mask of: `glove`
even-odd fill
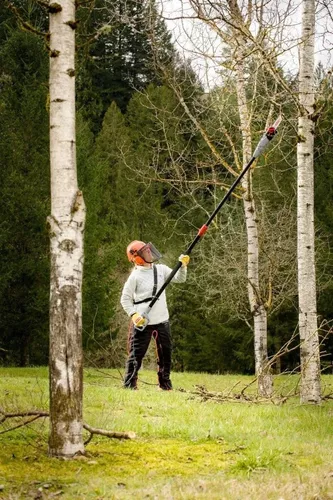
[[[179,260],[182,264],[183,267],[187,267],[187,264],[188,266],[190,260],[190,256],[189,255],[185,255],[181,254],[179,258]]]
[[[145,318],[140,315],[141,314],[135,313],[131,316],[132,321],[136,327],[137,326],[140,327],[144,325],[145,323]]]

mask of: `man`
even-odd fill
[[[138,373],[152,337],[155,341],[157,350],[158,374],[159,387],[163,390],[172,390],[172,385],[170,378],[172,347],[169,320],[169,315],[165,291],[160,296],[149,313],[149,323],[143,330],[137,329],[145,324],[145,318],[141,316],[154,296],[172,271],[168,266],[154,263],[162,257],[157,249],[150,243],[134,240],[127,246],[127,257],[135,266],[124,286],[121,297],[121,305],[132,320],[129,333],[128,354],[124,384],[125,388],[137,389],[137,383]],[[186,282],[187,266],[191,257],[187,255],[181,255],[178,259],[182,262],[182,266],[173,278],[173,282]]]

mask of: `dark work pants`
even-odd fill
[[[172,346],[169,321],[155,325],[147,325],[143,331],[138,330],[132,325],[129,332],[128,357],[126,365],[126,372],[124,382],[124,387],[135,389],[137,385],[138,372],[142,364],[142,361],[148,349],[152,337],[154,338],[157,350],[158,376],[159,386],[165,390],[171,390],[172,386],[170,378]]]

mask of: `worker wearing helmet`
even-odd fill
[[[160,296],[149,312],[149,323],[142,331],[137,328],[145,325],[145,318],[141,316],[156,293],[162,286],[173,269],[163,264],[155,264],[162,256],[152,243],[146,243],[136,240],[127,245],[127,257],[135,266],[123,287],[121,302],[122,307],[131,318],[131,324],[129,333],[128,354],[124,384],[125,388],[137,389],[138,372],[149,346],[151,338],[155,339],[158,359],[158,379],[159,387],[163,390],[172,390],[172,385],[170,378],[172,345],[171,340],[168,310],[165,291]],[[173,282],[186,282],[187,266],[191,257],[182,254],[178,259],[183,263],[181,267],[172,279]]]

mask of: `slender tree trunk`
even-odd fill
[[[82,432],[82,398],[83,394],[82,381],[83,364],[82,359],[82,329],[81,296],[83,264],[83,239],[85,216],[85,209],[82,193],[78,190],[76,165],[75,96],[75,0],[59,0],[50,14],[50,152],[51,174],[51,214],[49,218],[50,230],[51,267],[50,308],[50,421],[49,454],[53,456],[71,456],[84,451]]]
[[[244,177],[242,183],[244,190],[243,202],[247,232],[248,248],[248,294],[251,311],[254,321],[254,343],[255,365],[256,376],[258,377],[258,392],[261,396],[270,397],[273,391],[273,385],[272,376],[268,367],[267,338],[267,312],[260,291],[259,268],[259,254],[258,233],[256,209],[252,189],[252,169]],[[244,76],[244,69],[243,64],[244,58],[241,44],[236,49],[236,72],[237,70],[236,82],[238,105],[242,133],[243,145],[243,168],[247,165],[252,156],[252,146],[249,115],[247,105]]]
[[[298,279],[299,301],[299,320],[301,364],[301,403],[319,403],[321,399],[319,343],[317,325],[316,288],[315,259],[314,230],[314,166],[313,161],[314,139],[314,123],[312,116],[314,109],[314,42],[315,20],[315,0],[303,0],[302,33],[302,44],[300,50],[299,99],[301,106],[301,111],[298,122],[298,131],[299,139],[297,148],[298,196],[297,218],[298,222]]]

